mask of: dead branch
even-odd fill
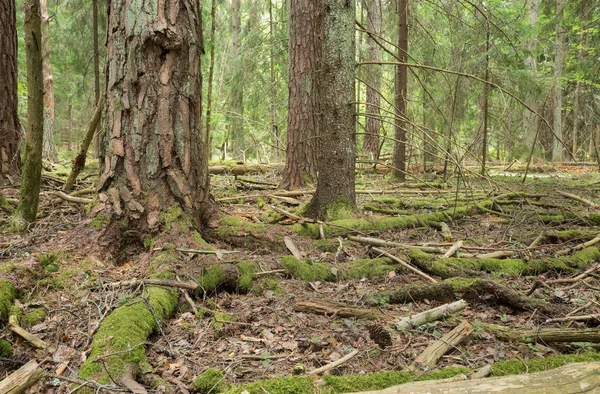
[[[91,199],[80,197],[75,197],[67,194],[61,191],[56,191],[54,194],[61,199],[62,199],[69,202],[83,204],[89,204],[94,201]]]
[[[391,254],[381,249],[377,248],[373,248],[373,251],[377,253],[385,256],[389,258],[411,271],[427,280],[432,283],[437,283],[437,280],[426,274],[413,266]]]
[[[468,321],[463,321],[448,333],[438,340],[435,341],[426,348],[414,361],[417,364],[428,369],[435,367],[440,358],[450,350],[456,346],[464,339],[470,335],[475,330]]]
[[[35,360],[31,360],[20,368],[9,375],[0,382],[0,394],[20,394],[25,392],[29,388],[35,384],[44,377],[45,373],[39,366]]]
[[[445,304],[414,315],[402,318],[396,325],[397,329],[409,329],[420,326],[424,324],[439,320],[464,309],[469,304],[464,300],[460,300],[449,304]]]
[[[557,191],[557,193],[566,198],[581,202],[589,206],[594,209],[600,209],[600,205],[597,204],[591,201],[573,194],[561,191]]]
[[[41,350],[45,350],[49,349],[49,345],[38,337],[30,333],[21,327],[19,326],[16,315],[10,315],[8,325],[11,331],[24,339],[36,348]]]
[[[489,332],[499,338],[508,341],[517,341],[528,342],[532,340],[541,343],[574,342],[581,342],[600,343],[600,328],[575,329],[567,328],[547,328],[527,329],[515,328],[486,323],[482,323],[483,327]]]
[[[360,352],[357,348],[350,353],[343,357],[335,361],[325,365],[321,367],[308,372],[309,375],[317,375],[328,371],[339,366],[340,365],[348,361],[354,357]]]

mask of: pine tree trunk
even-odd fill
[[[211,19],[210,42],[210,56],[209,73],[207,91],[207,102],[205,126],[205,136],[207,156],[208,160],[210,160],[212,153],[211,119],[212,117],[212,100],[213,80],[214,74],[215,40],[216,14],[216,0],[211,0]]]
[[[0,0],[0,71],[0,117],[0,176],[10,171],[19,173],[21,166],[19,151],[20,125],[18,114],[17,67],[17,43],[16,20],[16,5],[14,0]]]
[[[524,113],[525,144],[527,148],[535,149],[534,142],[536,137],[539,121],[538,117],[533,113],[525,108]],[[530,40],[527,45],[527,49],[531,52],[526,60],[526,64],[530,67],[534,78],[536,78],[538,73],[537,66],[537,60],[536,55],[538,43],[537,44],[537,37]],[[538,21],[540,4],[541,0],[531,0],[529,7],[529,24],[533,31]],[[531,94],[529,99],[533,102],[528,103],[535,111],[538,107],[536,101],[537,98],[535,94]],[[524,157],[529,156],[526,153]]]
[[[562,114],[562,87],[563,67],[565,56],[565,29],[562,25],[562,21],[565,7],[564,0],[556,0],[556,52],[553,79],[553,126],[554,134],[553,139],[552,162],[559,162],[563,160],[563,145],[561,141],[563,137]]]
[[[56,143],[54,138],[55,134],[55,106],[52,70],[50,59],[50,40],[49,19],[46,0],[40,0],[42,41],[43,76],[44,80],[44,135],[43,158],[51,162],[58,162],[58,157]]]
[[[392,176],[395,180],[404,181],[406,174],[406,121],[405,121],[407,102],[407,67],[399,64],[396,68],[395,95],[395,131],[394,154]],[[399,62],[405,63],[407,61],[408,39],[408,0],[398,0],[398,25],[399,29],[398,38],[398,56]]]
[[[289,51],[289,98],[288,107],[286,161],[282,179],[281,187],[288,190],[293,190],[305,187],[307,183],[315,179],[317,172],[317,148],[318,142],[316,138],[316,105],[317,95],[315,83],[315,78],[318,50],[318,40],[316,28],[317,18],[317,0],[298,0],[290,2],[289,31],[288,47]]]
[[[231,0],[232,26],[232,47],[231,52],[233,72],[232,73],[230,103],[230,125],[231,133],[230,137],[231,145],[230,150],[234,158],[245,160],[246,140],[244,133],[244,126],[243,121],[244,111],[243,62],[240,53],[240,44],[241,22],[240,12],[241,0]]]
[[[365,124],[366,132],[363,142],[363,149],[365,153],[370,153],[376,160],[379,155],[380,134],[381,122],[380,117],[381,67],[380,65],[372,65],[367,68],[366,82],[367,80],[366,95],[366,120]],[[381,27],[382,13],[380,0],[365,0],[364,5],[367,10],[367,30],[378,38],[381,34]],[[373,38],[369,35],[367,41],[369,61],[381,62],[382,58],[381,54],[381,50]]]
[[[23,221],[31,223],[36,219],[39,200],[40,182],[42,166],[43,128],[44,111],[43,104],[43,79],[42,62],[40,4],[40,0],[26,0],[24,4],[25,16],[25,42],[26,46],[28,101],[27,112],[27,130],[24,151],[24,163],[21,176],[20,201],[17,211],[17,225],[21,228],[25,227]]]
[[[354,31],[355,9],[354,1],[340,0],[322,1],[318,9],[320,13],[318,26],[322,27],[319,52],[319,58],[316,75],[318,104],[317,115],[319,145],[318,152],[318,175],[316,193],[307,208],[306,216],[322,219],[332,219],[347,212],[355,207],[355,169],[356,145],[354,124],[355,120],[355,91],[354,87],[355,69],[355,35]]]
[[[101,152],[104,157],[103,171],[99,181],[100,203],[98,208],[111,215],[111,224],[126,218],[129,222],[128,228],[144,233],[156,229],[159,223],[159,214],[173,207],[179,207],[194,219],[197,226],[201,225],[208,199],[208,166],[205,143],[201,130],[201,83],[200,57],[203,52],[201,18],[194,2],[159,2],[157,7],[149,9],[143,2],[110,3],[108,19],[107,63],[105,81],[103,121],[105,133],[101,141]]]
[[[280,158],[279,143],[279,127],[277,117],[277,89],[275,69],[275,27],[273,17],[273,4],[272,0],[268,0],[269,4],[269,28],[270,48],[269,52],[270,62],[270,94],[271,98],[270,103],[271,137],[271,149],[273,153],[273,156],[276,160]]]

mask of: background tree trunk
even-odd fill
[[[382,70],[380,65],[372,65],[367,68],[366,82],[367,80],[366,93],[366,132],[363,142],[363,151],[372,155],[377,160],[379,152],[381,122],[380,117],[380,99]],[[381,27],[382,15],[381,0],[365,0],[364,5],[367,10],[367,30],[378,38],[381,34]],[[381,54],[381,50],[373,38],[370,36],[367,37],[368,55],[368,61],[381,62],[382,58]]]
[[[534,142],[537,132],[539,121],[538,117],[533,113],[527,109],[524,109],[524,119],[525,143],[527,148],[535,149]],[[526,64],[530,66],[534,78],[536,78],[538,74],[538,65],[537,56],[538,38],[534,37],[528,41],[527,48],[530,53],[526,60]],[[539,19],[539,12],[541,0],[531,0],[529,4],[528,15],[529,13],[529,24],[532,31],[534,31]],[[531,94],[530,97],[531,102],[529,104],[532,109],[537,110],[538,107],[536,94]],[[525,155],[526,158],[529,155]]]
[[[55,107],[54,92],[52,70],[50,59],[50,40],[49,19],[46,0],[40,0],[42,43],[43,74],[44,82],[44,135],[43,158],[51,162],[58,162],[58,157],[56,143],[54,138],[55,132]]]
[[[99,181],[101,208],[112,215],[113,224],[121,217],[129,219],[129,227],[143,233],[156,228],[159,222],[159,213],[175,206],[181,207],[200,225],[208,195],[208,170],[206,150],[201,131],[201,90],[200,57],[203,51],[201,17],[193,2],[161,3],[152,13],[139,2],[111,4],[108,25],[107,63],[105,84],[104,127],[105,133],[101,147],[104,158],[103,172]]]
[[[318,153],[318,175],[316,192],[308,206],[306,214],[310,217],[322,219],[332,219],[355,207],[355,169],[356,145],[354,124],[355,120],[355,92],[354,88],[355,70],[355,35],[354,31],[355,11],[355,1],[339,0],[322,1],[318,9],[320,13],[318,26],[322,27],[317,70],[317,89],[318,105],[317,116],[319,144]]]
[[[231,144],[230,151],[234,158],[245,159],[245,151],[244,118],[244,103],[243,62],[240,53],[240,44],[241,22],[240,10],[241,4],[241,0],[231,0],[232,27],[232,43],[231,56],[233,69],[231,83],[231,90],[229,110],[231,132],[230,137]]]
[[[405,119],[407,103],[407,66],[397,65],[396,70],[395,93],[395,131],[394,154],[392,177],[397,180],[404,181],[406,174],[406,123]],[[407,62],[408,38],[408,0],[398,0],[398,25],[399,29],[398,38],[398,56],[399,62]]]
[[[207,155],[207,159],[210,160],[212,156],[212,142],[211,129],[213,85],[215,57],[215,39],[216,17],[216,0],[211,0],[211,19],[210,42],[210,54],[209,73],[207,91],[207,96],[205,128],[205,136]],[[225,141],[225,145],[227,141]]]
[[[317,16],[317,0],[298,0],[290,2],[289,31],[288,47],[289,51],[289,99],[287,125],[287,142],[285,167],[283,173],[281,187],[288,190],[293,190],[302,188],[317,176],[317,164],[316,113],[317,94],[315,83],[316,64],[318,55]]]
[[[19,152],[20,126],[18,115],[17,64],[17,42],[16,19],[16,5],[14,0],[0,0],[0,71],[0,117],[0,176],[9,171],[20,172],[21,164]]]
[[[563,146],[561,141],[563,136],[562,127],[562,87],[563,67],[566,49],[565,38],[565,30],[562,23],[565,5],[563,0],[556,0],[556,49],[553,80],[553,126],[554,134],[553,139],[552,162],[558,162],[563,160]]]
[[[26,0],[24,4],[25,14],[25,42],[26,46],[28,101],[27,112],[27,130],[24,151],[24,164],[21,177],[20,202],[16,214],[18,224],[21,228],[26,224],[21,221],[32,222],[36,219],[39,200],[40,182],[42,166],[43,128],[44,109],[43,104],[43,79],[42,62],[40,4],[40,0]]]

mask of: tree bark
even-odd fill
[[[212,154],[211,120],[212,114],[212,95],[214,71],[215,38],[216,20],[216,0],[211,0],[211,20],[210,43],[210,56],[209,73],[207,91],[207,96],[205,128],[205,139],[207,146],[207,157],[210,161]]]
[[[392,177],[399,181],[404,181],[406,174],[406,123],[405,119],[406,115],[407,99],[407,68],[404,64],[396,66],[395,97],[395,120],[394,127],[395,131],[394,154]],[[398,0],[398,26],[399,30],[398,37],[398,61],[403,63],[407,62],[408,38],[408,0]]]
[[[319,219],[327,219],[342,215],[356,206],[355,193],[355,169],[356,145],[354,124],[355,120],[355,91],[354,87],[355,71],[355,34],[354,30],[355,12],[355,1],[340,0],[320,1],[319,12],[320,39],[319,58],[316,75],[318,104],[317,116],[319,144],[318,153],[318,175],[316,192],[307,208],[306,216]]]
[[[563,160],[562,129],[562,86],[563,68],[565,57],[566,48],[565,39],[565,29],[562,25],[565,5],[564,0],[556,0],[556,15],[555,19],[556,27],[556,37],[555,42],[556,48],[554,69],[553,78],[553,126],[554,134],[553,139],[552,162],[558,162]]]
[[[289,53],[289,83],[286,160],[282,178],[281,187],[287,190],[301,189],[317,177],[317,151],[318,141],[316,137],[317,122],[316,115],[317,94],[315,80],[315,76],[318,52],[317,19],[317,0],[298,0],[290,2],[289,31],[288,49]]]
[[[24,164],[21,176],[20,201],[17,211],[17,224],[20,228],[26,224],[21,221],[30,222],[35,221],[39,202],[40,183],[42,167],[42,153],[44,132],[43,125],[44,114],[43,101],[43,92],[44,86],[42,64],[40,0],[28,0],[24,3],[25,15],[25,36],[27,67],[28,102],[27,113],[27,132],[24,150]]]
[[[372,155],[374,159],[378,159],[379,151],[381,122],[380,117],[380,103],[381,79],[382,71],[380,65],[372,65],[367,68],[366,82],[367,80],[366,93],[366,120],[365,124],[366,132],[363,142],[363,151]],[[367,30],[378,38],[381,34],[381,25],[382,17],[381,0],[364,0],[364,6],[367,10]],[[382,58],[381,54],[381,50],[373,38],[369,35],[367,38],[368,54],[369,61],[381,62]]]
[[[524,117],[525,139],[525,143],[527,147],[533,150],[537,132],[539,121],[536,115],[527,109],[525,109]],[[530,53],[525,62],[531,69],[533,78],[537,78],[538,71],[537,66],[537,53],[538,41],[536,36],[527,43],[527,48]],[[535,27],[538,21],[541,0],[531,0],[529,4],[528,15],[529,13],[529,25],[532,31],[535,31]],[[536,102],[537,96],[538,95],[530,93],[531,106],[535,111],[538,106]]]
[[[230,104],[230,121],[231,135],[230,133],[231,146],[230,150],[234,158],[245,160],[245,149],[246,151],[243,120],[244,106],[243,97],[244,93],[243,72],[243,64],[240,50],[241,17],[240,16],[241,0],[231,0],[232,27],[232,45],[231,54],[233,71],[232,69]]]
[[[19,153],[20,125],[18,116],[17,63],[17,42],[16,19],[16,3],[12,0],[0,0],[0,70],[4,70],[0,74],[0,176],[10,171],[18,173],[22,167]]]
[[[195,2],[159,3],[157,7],[149,9],[139,2],[111,3],[108,18],[108,36],[103,118],[105,134],[102,139],[101,152],[104,157],[103,170],[99,180],[100,204],[96,209],[112,215],[112,224],[124,217],[129,220],[129,227],[143,233],[155,229],[159,223],[159,213],[174,207],[179,207],[193,218],[196,225],[200,226],[207,206],[209,181],[206,149],[201,130],[201,83],[200,58],[203,52],[202,35],[202,21]]]
[[[49,19],[46,0],[40,0],[42,40],[42,50],[44,89],[44,133],[43,158],[51,162],[58,162],[58,157],[56,143],[54,139],[55,129],[55,106],[52,70],[50,58],[50,40]]]
[[[485,82],[484,86],[483,99],[484,100],[483,107],[483,131],[482,154],[482,159],[481,174],[485,176],[487,155],[488,153],[488,127],[489,97],[489,84]],[[486,14],[486,28],[485,59],[485,81],[487,82],[489,79],[489,59],[490,35],[489,8]]]

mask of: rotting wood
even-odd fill
[[[108,283],[104,283],[103,287],[111,288],[128,287],[138,286],[143,284],[146,285],[164,286],[190,290],[196,290],[199,286],[197,282],[191,281],[184,282],[180,281],[173,280],[151,279],[132,279],[124,281]]]
[[[594,209],[600,209],[600,205],[597,204],[591,201],[576,195],[569,193],[561,191],[557,191],[557,193],[566,198],[581,202],[589,206]]]
[[[444,253],[442,257],[444,258],[448,258],[454,255],[461,247],[463,243],[463,241],[461,240],[459,240],[449,248],[447,252]]]
[[[271,168],[270,166],[260,165],[237,165],[233,166],[209,166],[209,173],[213,175],[221,175],[225,174],[236,175],[263,174],[269,171]]]
[[[421,284],[406,285],[392,292],[388,297],[388,302],[391,304],[400,304],[414,302],[424,300],[435,300],[445,302],[451,302],[455,297],[455,293],[452,285],[448,283],[438,282],[439,283],[425,285]]]
[[[8,326],[11,331],[24,339],[37,349],[44,350],[48,350],[52,351],[52,350],[47,343],[38,337],[30,333],[21,327],[19,326],[17,318],[15,315],[11,315],[9,318]]]
[[[417,268],[391,254],[381,249],[374,247],[372,250],[376,253],[387,257],[391,259],[409,270],[427,280],[432,283],[437,283],[437,280],[428,275]]]
[[[542,327],[534,329],[525,329],[502,326],[488,323],[481,323],[485,330],[499,338],[506,341],[519,341],[528,343],[532,341],[540,343],[575,342],[581,342],[600,343],[600,328],[570,329],[572,328],[546,328]]]
[[[515,375],[458,381],[444,382],[437,380],[414,382],[387,388],[382,390],[353,393],[357,394],[448,394],[481,393],[542,394],[587,393],[597,392],[600,385],[600,362],[592,363],[574,363],[550,370],[528,374]]]
[[[293,241],[289,236],[284,236],[283,239],[286,247],[292,254],[296,259],[301,260],[303,259],[303,255]]]
[[[39,366],[35,360],[31,360],[9,375],[0,382],[0,394],[20,394],[25,392],[29,388],[35,384],[44,377],[45,373]]]
[[[474,330],[470,323],[467,321],[463,321],[448,333],[438,340],[435,341],[428,346],[414,361],[418,365],[427,369],[435,367],[440,358],[451,349],[459,344],[464,339],[470,335]]]
[[[460,300],[449,304],[445,304],[428,310],[411,316],[404,317],[395,325],[398,330],[409,329],[420,326],[424,324],[439,320],[464,309],[469,304],[464,300]]]
[[[323,300],[311,299],[313,300],[300,300],[296,301],[295,311],[300,312],[304,312],[327,315],[330,316],[338,316],[343,318],[352,317],[368,320],[387,320],[392,321],[394,317],[383,313],[375,309],[370,309],[353,307],[343,303]]]
[[[308,372],[309,375],[316,375],[321,374],[337,367],[348,361],[354,357],[359,354],[359,349],[352,350],[353,351],[337,360],[325,365],[321,367]]]

